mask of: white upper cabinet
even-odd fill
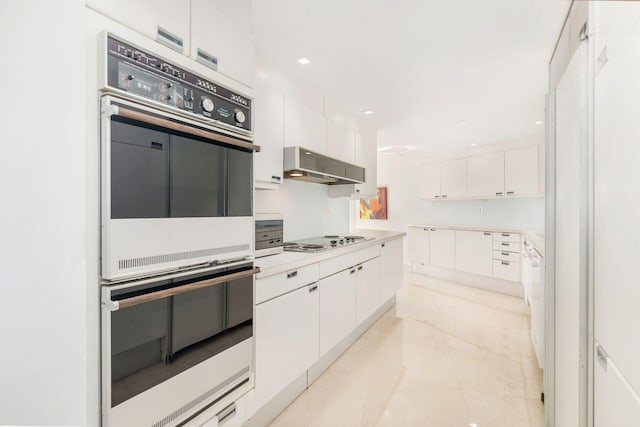
[[[327,155],[334,158],[350,163],[355,163],[356,139],[356,134],[353,128],[342,121],[331,118],[327,118],[326,124],[327,148]]]
[[[291,96],[285,93],[284,110],[284,147],[300,146],[319,153],[326,153],[326,120],[323,114],[315,111],[303,103]]]
[[[206,0],[210,3],[218,10],[236,21],[237,24],[242,27],[248,32],[253,32],[252,23],[252,0],[235,0],[231,1],[225,0]]]
[[[190,20],[189,11],[190,0],[86,0],[87,6],[153,39],[161,42],[184,54],[189,54],[189,25]]]
[[[195,60],[209,66],[212,64],[211,58],[215,58],[217,62],[217,71],[249,87],[254,87],[256,66],[254,40],[252,32],[238,22],[237,17],[230,16],[224,12],[239,13],[237,8],[229,7],[223,10],[216,7],[217,3],[210,0],[191,0],[191,57]],[[154,6],[153,11],[157,10],[158,6]]]
[[[355,159],[354,163],[365,168],[365,183],[355,185],[355,192],[361,196],[375,196],[377,189],[377,140],[375,131],[360,131],[356,133],[355,146]]]
[[[467,159],[460,159],[458,160],[448,161],[441,163],[441,194],[442,198],[452,198],[463,197],[467,195]]]
[[[506,151],[505,156],[504,168],[505,174],[505,195],[534,195],[539,194],[539,173],[538,150],[536,145],[531,147]]]
[[[504,192],[505,157],[503,152],[494,153],[470,157],[467,160],[467,184],[468,196],[474,197],[489,196],[502,196]]]
[[[419,185],[420,193],[420,198],[435,199],[439,199],[441,196],[441,163],[435,163],[433,164],[429,164],[421,165],[420,170],[420,181]]]
[[[257,188],[274,188],[274,184],[282,183],[283,175],[284,116],[284,93],[267,86],[266,82],[259,80],[256,89],[256,98],[253,103],[253,112],[255,139],[255,143],[261,147],[260,152],[255,153],[254,176]]]
[[[430,265],[451,269],[455,269],[455,230],[435,228],[431,228],[429,235],[429,243],[430,249],[429,251]]]
[[[487,276],[492,276],[492,268],[493,240],[491,232],[479,231],[455,230],[455,265],[457,270]]]

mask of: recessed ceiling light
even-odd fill
[[[473,147],[477,146],[477,143],[472,143],[471,146]]]
[[[541,120],[538,121],[536,121],[535,124],[538,125],[545,123]]]
[[[308,58],[304,57],[303,57],[299,59],[298,58],[298,62],[302,65],[306,65],[310,63],[310,60]]]
[[[368,115],[370,115],[374,113],[374,111],[369,109],[365,110],[363,110],[363,114]]]

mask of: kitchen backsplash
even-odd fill
[[[284,220],[284,237],[285,241],[297,240],[331,234],[349,234],[349,199],[329,198],[328,193],[329,186],[318,184],[285,180],[278,190],[255,190],[255,213],[281,213]]]

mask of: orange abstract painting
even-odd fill
[[[360,199],[360,219],[387,219],[387,187],[379,187],[377,190],[377,196],[371,199]]]

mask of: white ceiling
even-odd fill
[[[471,145],[507,141],[544,132],[543,126],[534,123],[544,119],[544,102],[547,84],[547,65],[568,4],[567,0],[314,0],[254,0],[254,28],[259,60],[324,93],[332,99],[339,99],[356,116],[366,109],[375,110],[373,115],[363,117],[381,130],[378,145],[412,145],[422,147],[429,153],[461,149]],[[302,57],[310,58],[311,64],[301,66],[296,60]]]

